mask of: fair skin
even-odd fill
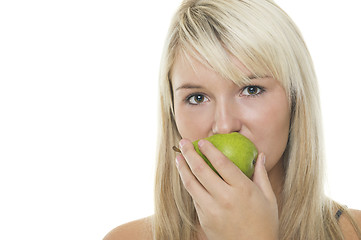
[[[181,153],[177,158],[178,170],[186,189],[193,198],[203,232],[209,240],[216,239],[278,239],[278,210],[277,201],[282,185],[284,174],[281,158],[286,147],[289,129],[290,111],[286,93],[280,83],[271,77],[255,78],[247,85],[238,86],[234,82],[225,79],[217,73],[193,59],[192,65],[180,56],[174,65],[172,78],[174,89],[174,100],[175,118],[179,132],[183,138],[180,142]],[[223,178],[219,178],[205,163],[194,150],[191,141],[216,134],[223,133],[239,132],[254,142],[260,154],[258,158],[253,181],[249,180],[238,168],[211,144],[207,141],[199,141],[200,149],[208,158]],[[252,79],[252,73],[246,69],[242,63],[236,62],[240,70]],[[266,165],[263,164],[263,157],[266,158]],[[255,223],[250,226],[249,222]]]
[[[278,81],[270,77],[252,79],[250,84],[239,86],[229,80],[224,79],[220,75],[193,59],[192,66],[180,55],[173,66],[172,76],[175,116],[177,127],[182,138],[179,144],[182,153],[177,156],[176,161],[177,168],[186,189],[193,198],[200,222],[199,233],[199,239],[278,239],[278,217],[281,200],[280,194],[284,177],[284,171],[282,163],[282,155],[286,147],[288,137],[290,114],[288,101],[285,91]],[[216,175],[195,151],[191,142],[197,139],[208,137],[217,133],[229,133],[238,132],[244,135],[254,142],[260,153],[256,163],[255,172],[251,180],[246,177],[239,169],[211,144],[207,141],[200,141],[200,150],[206,155],[223,179]],[[150,222],[147,218],[123,225],[115,229],[106,236],[104,240],[127,239],[152,239]],[[355,239],[355,233],[348,221],[341,215],[340,222],[341,226],[345,233],[345,239]],[[241,71],[252,78],[252,74],[239,62],[235,62]],[[353,211],[357,221],[361,223],[361,215],[359,211]]]

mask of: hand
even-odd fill
[[[181,154],[177,156],[176,161],[178,170],[185,188],[189,193],[192,196],[201,226],[206,235],[209,240],[250,240],[255,239],[259,240],[278,239],[278,212],[277,201],[269,180],[264,164],[264,153],[259,154],[256,165],[252,181],[235,165],[208,141],[204,140],[199,141],[199,147],[202,152],[209,160],[222,177],[221,179],[206,163],[198,154],[189,140],[183,139],[180,142]]]

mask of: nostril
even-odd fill
[[[226,113],[226,110],[222,110],[225,112],[222,114],[217,114],[214,121],[212,128],[213,134],[226,134],[234,132],[240,132],[242,127],[242,123],[240,118],[234,114],[236,114],[236,113],[229,110]]]

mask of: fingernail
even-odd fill
[[[266,159],[266,157],[264,153],[262,155],[262,160],[264,165],[265,165]]]
[[[204,140],[199,140],[198,142],[198,146],[201,147],[204,145]]]
[[[181,156],[179,154],[178,157],[177,155],[175,161],[176,163],[177,168],[179,165],[180,160]]]
[[[182,149],[185,143],[185,141],[183,138],[181,141],[180,139],[179,146],[181,149]]]

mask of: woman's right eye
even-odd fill
[[[207,97],[206,97],[202,94],[193,94],[186,98],[187,103],[191,104],[192,105],[198,105],[204,102],[205,102],[209,101]]]

